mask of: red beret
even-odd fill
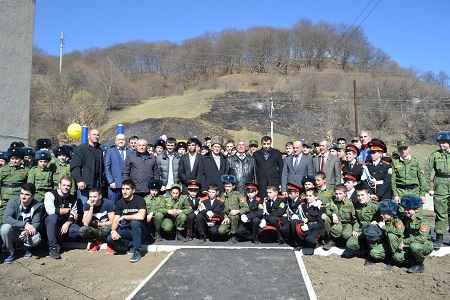
[[[301,186],[294,183],[288,183],[287,186],[287,190],[289,191],[300,192],[302,188]]]
[[[257,184],[253,183],[248,183],[245,185],[246,189],[251,190],[258,190],[259,188]]]
[[[190,188],[196,188],[198,189],[200,185],[197,180],[191,180],[187,182],[187,187]]]
[[[344,179],[344,181],[350,181],[348,180],[354,181],[358,181],[357,176],[355,174],[349,173],[345,173],[343,177]]]
[[[356,154],[354,155],[359,155],[359,150],[356,146],[352,144],[348,144],[345,148],[345,152],[352,152]]]

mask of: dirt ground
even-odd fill
[[[379,263],[374,265],[364,266],[365,260],[357,258],[345,259],[335,256],[323,257],[313,256],[304,258],[305,265],[317,295],[319,299],[449,299],[450,291],[450,256],[440,257],[427,257],[425,264],[425,272],[421,274],[408,274],[404,268],[393,267],[391,270],[386,270],[384,264]]]
[[[164,258],[168,254],[162,253],[145,255],[140,262],[133,264],[128,261],[129,255],[111,256],[102,251],[95,253],[90,253],[85,250],[73,250],[63,253],[62,260],[55,260],[47,257],[43,258],[20,259],[9,265],[5,264],[0,264],[0,299],[125,299],[134,289]]]

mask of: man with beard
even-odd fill
[[[209,156],[204,156],[202,161],[200,174],[202,189],[211,185],[218,186],[220,191],[223,191],[223,184],[221,181],[221,175],[229,175],[229,164],[227,159],[221,154],[222,144],[222,138],[215,136],[211,141],[211,152]]]
[[[277,187],[281,185],[281,179],[283,168],[283,162],[282,157],[280,152],[272,147],[272,140],[270,136],[263,136],[261,139],[262,148],[255,152],[254,156],[256,167],[256,172],[257,182],[259,185],[261,193],[261,197],[263,198],[267,196],[267,186],[271,185]]]

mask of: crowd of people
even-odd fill
[[[49,256],[56,259],[61,257],[61,242],[65,240],[80,240],[89,242],[89,251],[99,251],[101,243],[107,243],[107,252],[113,254],[131,252],[130,262],[140,261],[142,244],[174,239],[186,242],[196,238],[200,244],[208,240],[235,243],[242,241],[287,243],[310,256],[319,245],[326,251],[335,245],[345,248],[344,257],[366,257],[368,264],[381,261],[407,267],[410,273],[424,272],[424,257],[442,246],[449,219],[450,175],[450,132],[439,132],[437,139],[440,148],[430,154],[427,175],[406,140],[397,141],[395,152],[388,156],[387,146],[382,140],[371,137],[370,132],[362,131],[359,137],[348,141],[342,137],[332,144],[325,140],[309,144],[302,140],[288,142],[283,152],[272,147],[271,137],[263,136],[260,141],[223,141],[222,137],[190,138],[185,142],[164,135],[153,144],[142,138],[117,134],[113,145],[100,145],[98,129],[90,129],[87,143],[76,146],[60,145],[53,149],[49,139],[38,139],[35,149],[14,141],[6,152],[0,152],[0,214],[2,221],[0,229],[2,246],[6,248],[5,263],[12,263],[21,252],[24,257],[31,257],[35,248],[47,243]],[[435,225],[435,240],[431,241],[431,228],[422,207],[427,195],[434,195]]]

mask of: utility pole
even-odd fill
[[[274,109],[273,98],[271,95],[270,100],[270,110],[269,114],[270,126],[270,134],[272,141],[272,146],[274,142],[273,133],[273,111]]]
[[[354,113],[355,131],[355,136],[358,136],[359,132],[359,128],[358,111],[356,93],[356,80],[353,80],[353,97]]]
[[[60,45],[59,62],[59,72],[61,75],[62,69],[62,60],[64,44],[64,34],[62,31],[60,34]]]

